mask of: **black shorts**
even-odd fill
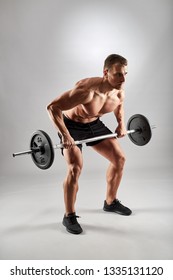
[[[109,130],[99,118],[92,122],[88,123],[84,123],[76,122],[70,119],[65,116],[63,116],[64,118],[64,122],[70,134],[74,140],[82,140],[86,139],[103,135],[111,134],[112,132],[113,131]],[[105,139],[103,139],[92,142],[86,143],[87,146],[93,146],[99,143]],[[77,145],[80,149],[82,152],[82,144],[78,144],[80,145]],[[62,137],[60,133],[58,133],[59,136],[62,144]],[[62,155],[63,153],[63,147],[62,149]]]

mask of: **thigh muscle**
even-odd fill
[[[124,153],[121,148],[117,139],[110,138],[103,141],[98,144],[93,146],[92,148],[100,154],[111,162],[111,163],[116,164],[119,159],[121,158],[125,159],[125,157]]]

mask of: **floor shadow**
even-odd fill
[[[26,225],[27,224],[23,225],[18,225],[9,227],[4,230],[1,231],[1,234],[4,235],[13,234],[11,235],[17,234],[22,232],[35,231],[41,231],[46,230],[57,231],[58,229],[58,223],[48,223],[46,224],[40,224],[32,225],[34,224]]]
[[[104,235],[108,233],[110,234],[108,235],[121,235],[126,234],[125,231],[122,230],[118,228],[115,228],[115,226],[106,226],[108,225],[104,226],[100,225],[84,224],[81,224],[82,227],[84,231],[84,234],[87,234],[87,232],[91,232],[102,233]]]
[[[144,208],[135,208],[133,209],[133,213],[137,214],[144,213],[155,213],[155,214],[159,213],[160,216],[160,213],[168,213],[166,212],[171,213],[173,212],[173,208],[171,207],[166,208],[164,207],[165,208],[161,207],[156,207],[150,208],[152,207],[148,207]]]

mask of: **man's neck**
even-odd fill
[[[108,78],[103,77],[102,81],[99,88],[100,92],[105,93],[112,91],[114,89],[110,84],[107,79]]]

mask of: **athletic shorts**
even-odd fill
[[[103,135],[111,134],[112,132],[113,131],[109,130],[99,118],[92,122],[88,123],[84,123],[76,122],[70,119],[65,116],[63,116],[64,120],[64,122],[70,134],[74,140],[82,140],[86,139]],[[87,146],[93,146],[99,143],[105,139],[101,139],[93,142],[86,143]],[[61,143],[62,143],[62,137],[60,133],[58,133]],[[80,145],[77,145],[82,152],[82,144],[78,144]],[[63,156],[63,147],[61,150]]]

